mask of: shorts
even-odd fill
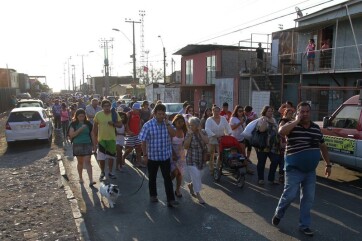
[[[134,136],[126,136],[125,139],[125,146],[128,147],[134,147],[140,145],[141,145],[142,141],[138,139],[138,135]]]
[[[114,156],[112,156],[104,153],[98,150],[97,155],[97,160],[104,160],[111,159],[115,160],[117,158]]]
[[[315,59],[315,53],[308,53],[307,55],[307,59]]]
[[[76,156],[88,156],[92,155],[93,147],[92,143],[86,143],[74,144],[73,142],[73,155]]]

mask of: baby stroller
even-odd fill
[[[213,175],[215,181],[219,181],[222,175],[232,175],[236,180],[238,187],[242,188],[244,186],[245,182],[246,164],[245,166],[243,162],[245,161],[246,157],[242,154],[243,152],[242,148],[240,144],[235,137],[231,136],[224,136],[220,138],[219,147],[219,156],[221,164],[220,168],[215,168]],[[235,155],[235,158],[230,159],[229,153],[230,154],[232,150],[237,150],[238,155]]]

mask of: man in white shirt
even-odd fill
[[[100,111],[102,111],[102,109],[99,105],[98,99],[94,98],[95,99],[92,99],[90,104],[86,106],[86,116],[89,121],[93,124],[93,120],[96,113]]]

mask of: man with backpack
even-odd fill
[[[122,127],[121,119],[119,115],[112,115],[111,108],[111,102],[105,98],[101,103],[102,111],[96,113],[94,120],[93,133],[96,138],[98,145],[97,159],[99,163],[101,171],[100,180],[102,181],[105,177],[105,161],[108,160],[109,171],[108,176],[112,179],[116,179],[115,175],[112,173],[113,167],[113,162],[116,157],[116,134],[115,127]]]
[[[132,107],[131,111],[127,112],[127,117],[128,121],[126,125],[126,129],[125,134],[126,132],[125,141],[125,152],[123,156],[123,160],[131,153],[134,148],[136,152],[136,164],[134,164],[138,167],[145,167],[141,160],[141,140],[137,137],[140,132],[142,126],[142,122],[140,114],[141,107],[140,103],[136,102],[135,102]]]

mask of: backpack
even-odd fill
[[[67,129],[67,136],[70,140],[71,143],[73,143],[74,138],[70,138],[69,134],[70,128],[71,126],[74,130],[75,132],[76,130],[76,125],[79,123],[74,121],[70,123]],[[89,132],[90,139],[92,140],[91,135],[93,124],[92,126],[91,122],[87,121],[84,123],[87,124],[90,131]]]

